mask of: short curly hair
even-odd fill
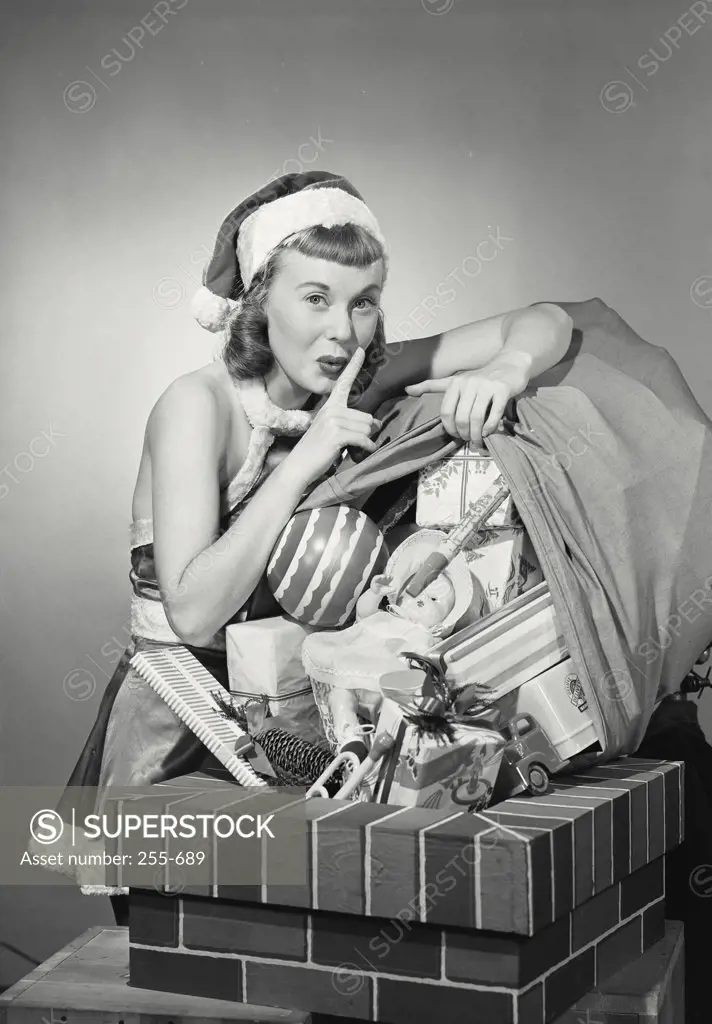
[[[230,376],[235,380],[248,380],[263,376],[274,366],[274,357],[268,340],[267,319],[264,308],[270,285],[279,267],[279,254],[286,250],[294,250],[304,255],[337,263],[341,265],[364,268],[384,257],[383,246],[367,231],[354,223],[331,227],[315,226],[299,231],[283,241],[270,255],[264,265],[255,275],[248,289],[240,297],[242,302],[227,315],[225,323],[225,344],[222,355]],[[377,326],[360,372],[352,387],[349,400],[352,404],[369,386],[385,357],[385,329],[383,313],[379,308]]]

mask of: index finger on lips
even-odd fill
[[[336,405],[346,405],[352,386],[362,367],[365,357],[365,350],[359,346],[353,354],[349,362],[345,367],[337,381],[325,404]]]

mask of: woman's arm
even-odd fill
[[[301,498],[306,485],[293,461],[280,463],[256,491],[234,524],[219,537],[220,505],[219,474],[227,427],[222,419],[216,396],[199,381],[183,378],[175,382],[158,401],[149,419],[147,433],[152,471],[154,550],[158,581],[169,623],[184,643],[202,647],[242,607],[257,586],[277,539]]]
[[[381,400],[403,392],[405,387],[429,380],[446,378],[460,372],[492,366],[514,365],[526,375],[526,383],[560,361],[570,345],[572,320],[561,307],[551,303],[541,303],[478,321],[432,336],[403,343],[388,344],[373,384]]]

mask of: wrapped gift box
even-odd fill
[[[535,551],[510,496],[488,518],[487,529],[474,536],[466,545],[464,550],[472,573],[479,585],[483,596],[479,615],[487,615],[544,579]],[[481,449],[473,448],[468,444],[451,457],[421,470],[419,477],[416,508],[416,523],[420,526],[447,530],[456,527],[464,517],[500,478],[500,472],[493,458]]]
[[[573,1003],[660,940],[664,933],[664,854],[682,841],[682,766],[678,763],[627,758],[568,778],[543,797],[510,800],[474,814],[315,799],[305,802],[310,849],[304,886],[276,884],[265,867],[261,885],[221,884],[221,857],[210,858],[216,874],[207,888],[196,888],[185,877],[177,898],[166,899],[159,887],[132,889],[129,935],[131,984],[190,993],[216,958],[235,967],[222,975],[230,989],[215,988],[214,996],[235,999],[234,978],[240,978],[239,1000],[393,1024],[478,1019],[494,1024],[551,1024]],[[195,775],[155,785],[168,803]]]
[[[475,535],[462,549],[471,572],[481,591],[483,599],[480,615],[484,616],[496,610],[540,583],[545,579],[527,532],[522,527],[487,530]]]
[[[454,725],[451,742],[429,734],[421,734],[417,726],[406,719],[400,706],[392,699],[385,699],[378,719],[378,732],[388,732],[395,737],[395,743],[381,763],[374,795],[375,801],[400,806],[460,810],[464,807],[479,809],[487,806],[493,791],[502,758],[504,741],[496,732],[467,725]]]
[[[452,456],[422,469],[419,474],[416,504],[416,524],[425,527],[447,528],[456,526],[475,503],[499,477],[500,472],[493,458],[482,449],[466,444]],[[490,517],[489,525],[498,527],[521,526],[521,522],[510,495]]]
[[[256,698],[268,702],[270,712],[289,722],[303,735],[316,739],[323,731],[321,720],[310,681],[303,667],[301,653],[304,640],[316,628],[301,623],[286,615],[272,617],[228,625],[225,630],[227,662],[230,691],[240,704]]]

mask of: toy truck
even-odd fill
[[[550,775],[556,773],[566,762],[561,759],[546,735],[533,716],[527,713],[520,713],[511,718],[502,725],[499,730],[507,742],[503,755],[498,784],[504,783],[511,796],[523,788],[533,795],[540,795],[549,791]]]

